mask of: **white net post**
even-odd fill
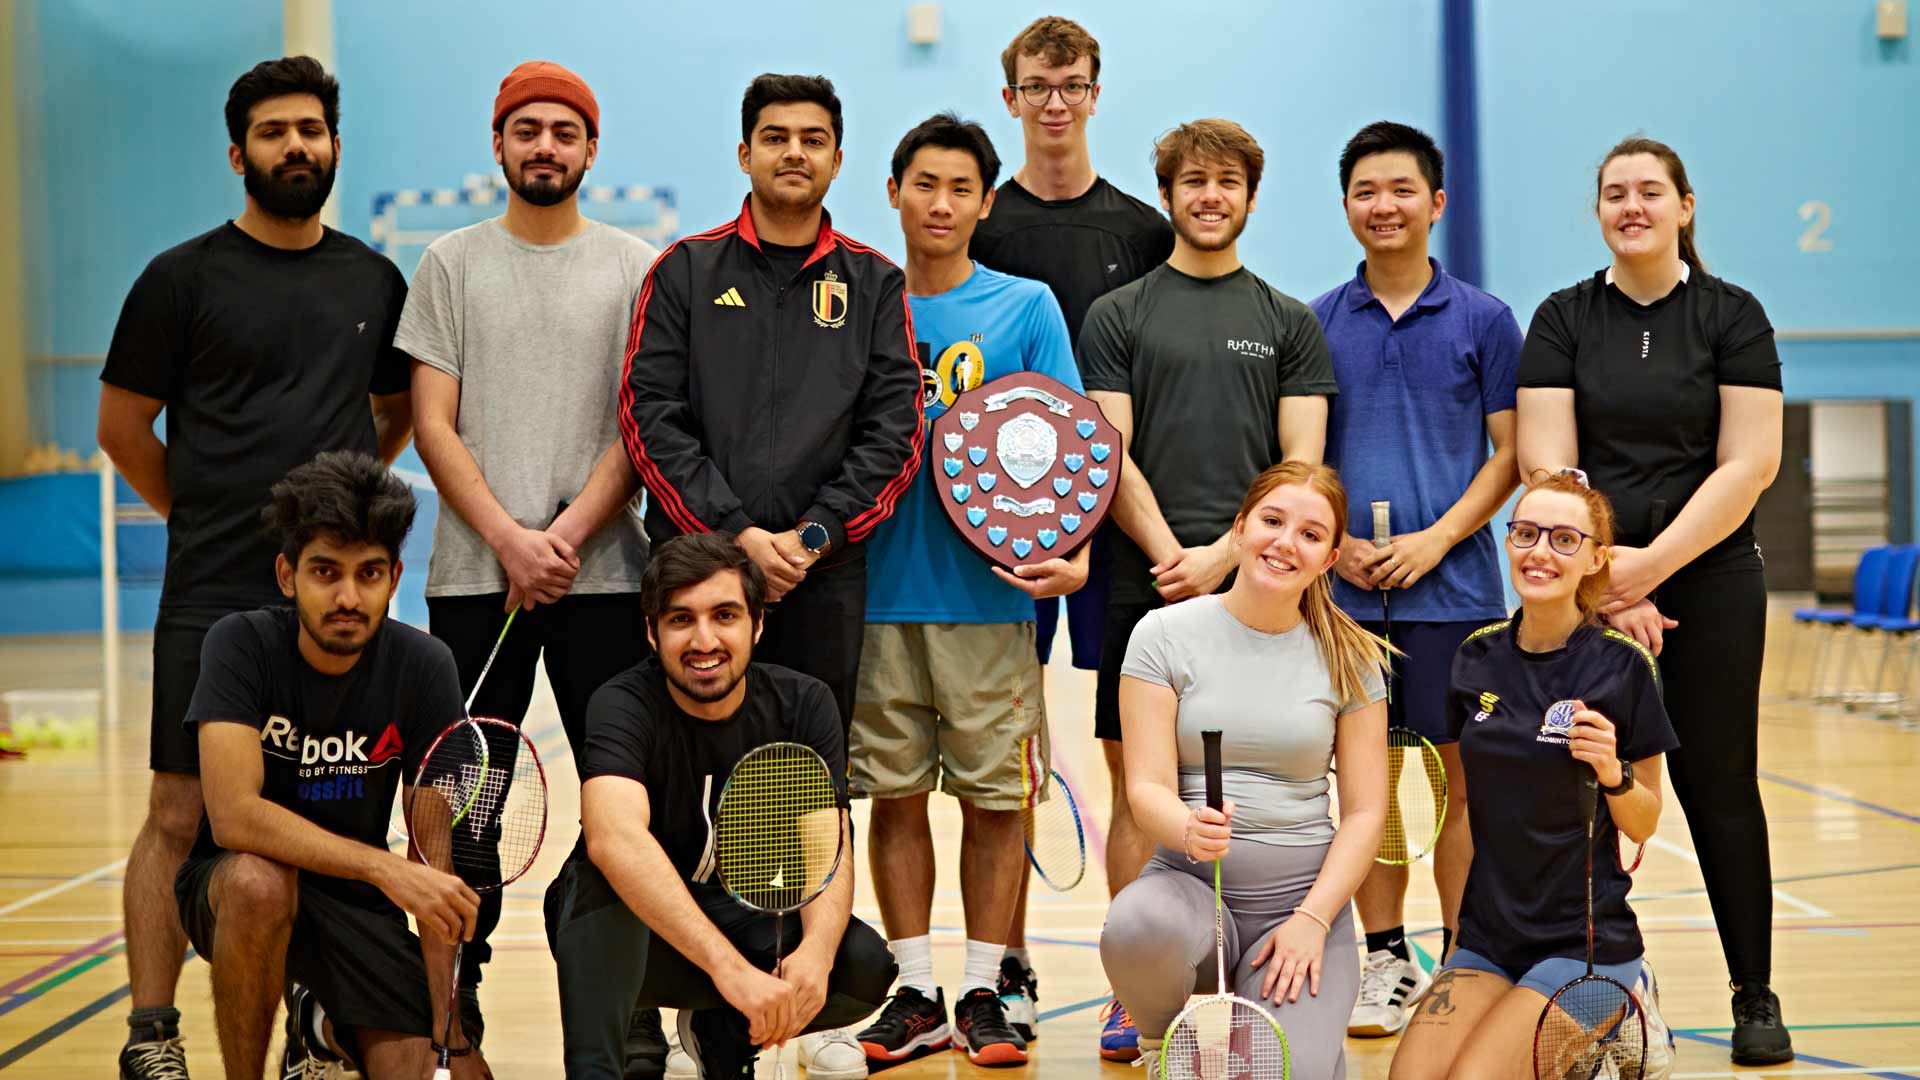
[[[117,726],[120,719],[121,677],[121,653],[117,540],[118,506],[114,466],[106,454],[102,452],[98,455],[101,583],[102,655],[103,681],[102,695],[103,725]]]

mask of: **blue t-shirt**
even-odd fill
[[[1398,535],[1431,527],[1465,492],[1489,455],[1486,415],[1514,408],[1522,332],[1506,303],[1449,275],[1432,259],[1433,278],[1418,300],[1395,322],[1364,280],[1364,262],[1353,280],[1315,299],[1310,306],[1323,326],[1340,392],[1332,399],[1325,458],[1338,469],[1349,497],[1349,534],[1371,540],[1371,502],[1389,500],[1391,531]],[[1396,590],[1392,602],[1395,619],[1442,622],[1496,619],[1505,615],[1499,547],[1490,526],[1484,526],[1452,548],[1438,566],[1409,589]],[[1357,589],[1335,575],[1332,579],[1336,602],[1354,618],[1376,621],[1382,616],[1380,594]]]
[[[1027,371],[1042,373],[1080,392],[1082,386],[1061,308],[1044,283],[992,271],[976,263],[970,277],[958,287],[936,296],[909,296],[917,348],[923,367],[924,407],[928,427],[962,393],[1007,375]],[[940,505],[935,440],[927,438],[927,460],[890,518],[878,527],[868,542],[867,621],[988,623],[1033,621],[1036,614],[1032,597],[994,577],[987,561],[964,542]]]

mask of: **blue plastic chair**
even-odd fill
[[[1856,597],[1856,614],[1847,622],[1854,632],[1847,635],[1846,650],[1838,682],[1838,694],[1850,709],[1856,704],[1883,700],[1879,680],[1884,676],[1891,643],[1891,634],[1883,638],[1881,663],[1876,669],[1874,683],[1866,688],[1856,688],[1853,684],[1853,647],[1856,641],[1864,642],[1907,620],[1910,613],[1916,570],[1920,565],[1920,546],[1905,544],[1890,547],[1880,591],[1870,608],[1862,609]]]
[[[1856,567],[1853,582],[1853,605],[1847,608],[1817,607],[1797,609],[1793,614],[1794,621],[1816,635],[1815,650],[1807,681],[1807,692],[1811,697],[1822,698],[1820,677],[1833,644],[1851,625],[1856,612],[1876,610],[1882,601],[1892,552],[1892,545],[1882,545],[1863,550]],[[1792,653],[1788,656],[1788,670],[1791,671]]]

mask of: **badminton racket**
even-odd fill
[[[1192,1001],[1171,1023],[1161,1049],[1161,1077],[1165,1080],[1290,1080],[1289,1044],[1278,1022],[1262,1005],[1229,992],[1224,951],[1224,911],[1221,895],[1221,867],[1218,859],[1214,864],[1217,994]],[[1217,811],[1223,809],[1220,729],[1203,730],[1207,806]]]
[[[420,767],[408,800],[408,823],[413,854],[422,863],[459,877],[478,894],[497,892],[521,877],[532,866],[544,838],[547,816],[547,786],[542,765],[533,744],[514,726],[495,719],[463,719],[446,728],[430,747]],[[464,941],[455,945],[448,996],[446,1025],[438,1054],[435,1080],[448,1080],[453,1021],[457,1013]]]
[[[1644,1071],[1646,1046],[1645,1019],[1636,996],[1624,985],[1594,971],[1593,857],[1598,798],[1597,778],[1584,776],[1583,793],[1586,817],[1586,867],[1587,961],[1586,974],[1556,991],[1544,1007],[1536,1028],[1534,1044],[1534,1080],[1589,1080],[1598,1076],[1640,1077]]]
[[[1087,863],[1085,833],[1076,796],[1060,773],[1047,767],[1042,757],[1042,736],[1020,739],[1021,773],[1023,796],[1021,812],[1026,855],[1043,882],[1055,891],[1066,892],[1075,887],[1083,878]]]
[[[1388,732],[1389,801],[1383,841],[1375,860],[1381,864],[1406,865],[1421,859],[1433,850],[1445,821],[1448,793],[1448,779],[1444,762],[1432,742],[1406,727],[1391,727]]]

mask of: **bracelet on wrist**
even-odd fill
[[[1331,925],[1329,921],[1302,905],[1295,909],[1295,913],[1305,916],[1322,927],[1324,932],[1331,933]]]
[[[450,1057],[462,1057],[470,1055],[474,1048],[472,1044],[456,1048],[442,1045],[436,1041],[430,1040],[432,1051],[436,1054],[444,1052]]]

